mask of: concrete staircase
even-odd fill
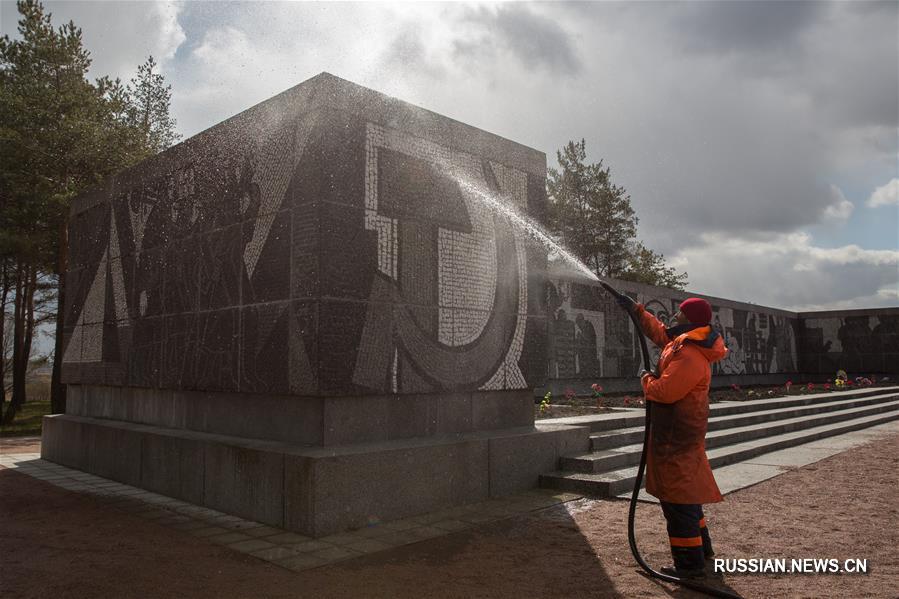
[[[895,386],[751,401],[718,403],[710,405],[709,428],[706,439],[706,450],[712,469],[753,458],[762,454],[899,419],[899,386]],[[639,410],[611,414],[555,419],[549,422],[590,427],[590,452],[563,456],[560,460],[560,470],[540,475],[540,486],[599,497],[613,497],[632,490],[642,448],[644,412]]]

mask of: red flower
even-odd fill
[[[825,383],[823,386],[824,389],[826,390],[830,390],[831,386],[829,383]]]
[[[564,393],[564,395],[567,400],[571,400],[572,399],[576,396],[576,392],[572,389],[571,388],[567,388]]]
[[[593,383],[595,384],[591,385],[591,389],[596,392],[600,392],[604,389],[597,383]]]
[[[815,387],[814,383],[810,383],[812,382],[808,383],[807,388],[809,390],[813,390]]]

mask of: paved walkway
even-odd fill
[[[899,433],[899,420],[834,436],[797,446],[760,455],[749,460],[714,469],[714,475],[721,491],[725,495],[775,477],[794,469],[816,462],[831,456],[880,438],[886,433]],[[657,499],[641,490],[640,501],[658,503]],[[631,492],[617,496],[621,498],[630,498]]]
[[[354,531],[315,539],[230,515],[42,460],[37,453],[0,454],[0,467],[9,468],[68,490],[98,496],[114,508],[211,541],[295,571],[300,571],[445,535],[580,498],[575,494],[537,489],[508,497],[480,502],[415,517],[378,524]]]
[[[405,519],[372,525],[366,528],[316,539],[247,520],[42,460],[38,453],[7,453],[0,456],[0,467],[10,468],[65,489],[97,496],[111,507],[214,542],[294,571],[300,571],[430,539],[578,499],[581,495],[537,489],[504,498],[490,500]],[[722,492],[727,493],[759,483],[793,469],[815,462],[899,430],[897,421],[766,454],[748,461],[716,469],[715,474]],[[645,501],[657,501],[643,492],[640,498]]]

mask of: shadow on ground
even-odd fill
[[[4,588],[13,597],[68,597],[75,588],[79,597],[354,597],[583,597],[617,598],[631,595],[620,592],[564,505],[480,526],[474,529],[404,546],[328,566],[296,573],[120,511],[103,498],[70,492],[4,468],[0,472],[0,517],[5,524],[0,550],[10,558],[4,561]]]
[[[124,512],[101,498],[70,492],[10,470],[0,469],[0,550],[3,556],[3,595],[28,598],[185,597],[245,598],[516,597],[528,598],[701,597],[699,593],[650,580],[640,574],[628,549],[626,530],[627,502],[583,499],[457,533],[310,570],[294,572]],[[705,511],[720,557],[807,557],[866,558],[871,567],[865,575],[788,575],[729,576],[723,581],[747,597],[828,597],[893,596],[899,569],[894,548],[899,544],[895,498],[899,435],[892,431],[883,438],[734,493]],[[641,504],[637,512],[637,539],[647,561],[656,568],[670,561],[662,515],[657,505]]]

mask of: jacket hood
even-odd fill
[[[728,351],[721,336],[710,326],[701,326],[697,327],[691,327],[690,330],[675,337],[675,343],[678,348],[683,345],[689,343],[698,349],[707,360],[711,363],[717,362],[723,359],[727,355]]]

